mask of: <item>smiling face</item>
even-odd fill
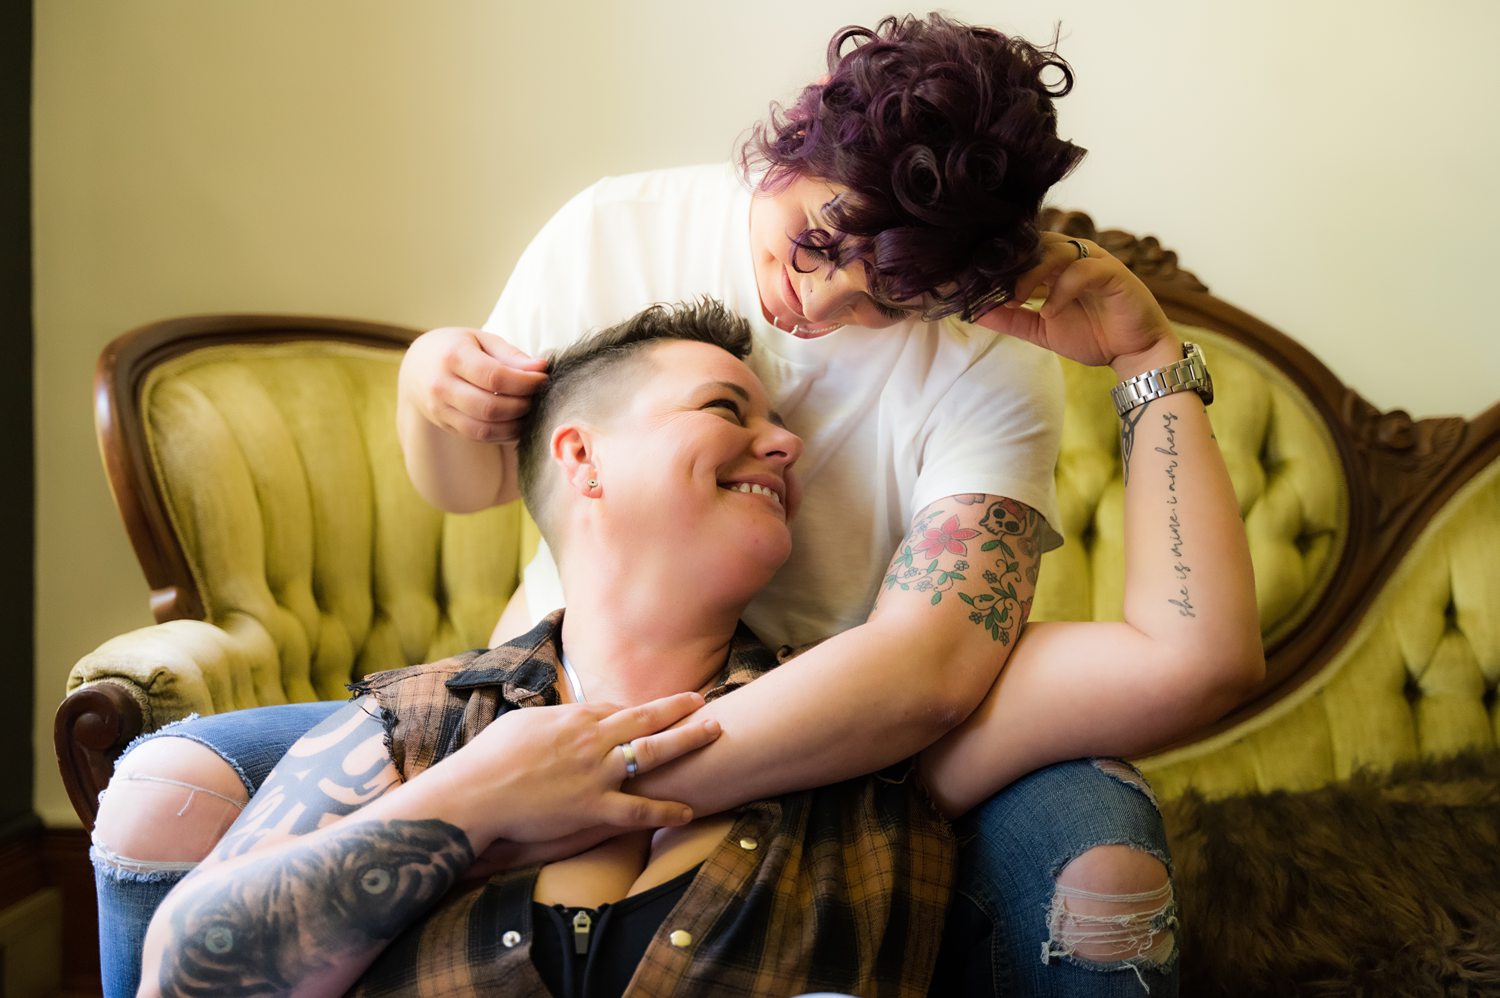
[[[844,192],[840,187],[816,179],[799,177],[780,190],[758,190],[751,203],[750,236],[757,285],[764,316],[779,328],[806,339],[824,335],[845,324],[874,328],[889,327],[910,317],[910,310],[871,297],[863,267],[855,261],[836,269],[814,251],[798,247],[795,241],[808,229],[832,230],[825,217],[825,207]]]
[[[725,593],[749,597],[766,583],[791,552],[789,522],[800,502],[800,487],[791,468],[802,452],[802,440],[785,428],[757,378],[744,363],[716,345],[685,341],[665,341],[651,346],[638,363],[645,372],[634,382],[628,399],[591,431],[591,455],[600,491],[594,510],[610,546],[629,551],[643,565],[664,558],[697,584],[728,587]]]

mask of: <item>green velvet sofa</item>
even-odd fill
[[[100,362],[96,399],[100,440],[111,487],[150,586],[157,624],[107,640],[74,666],[55,726],[58,757],[72,802],[86,825],[117,755],[132,738],[185,715],[342,695],[351,677],[484,644],[536,538],[517,505],[470,516],[446,516],[425,505],[406,480],[394,432],[394,374],[410,330],[333,320],[239,315],[172,320],[129,333],[110,345]],[[1410,419],[1404,411],[1378,412],[1291,339],[1216,297],[1154,239],[1096,229],[1086,215],[1053,213],[1051,226],[1099,240],[1149,282],[1184,336],[1203,343],[1219,389],[1210,413],[1239,496],[1254,559],[1269,676],[1254,697],[1212,729],[1140,762],[1163,800],[1211,801],[1261,794],[1315,791],[1370,767],[1381,774],[1404,762],[1465,752],[1494,753],[1500,732],[1500,403],[1475,418]],[[1122,482],[1108,371],[1066,364],[1067,416],[1057,475],[1065,546],[1045,556],[1034,613],[1038,618],[1107,619],[1120,615]]]

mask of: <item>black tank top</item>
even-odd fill
[[[654,935],[698,872],[697,867],[644,892],[595,909],[531,902],[534,930],[530,958],[554,998],[620,998]]]

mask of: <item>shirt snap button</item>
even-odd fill
[[[521,937],[520,933],[514,930],[510,930],[503,934],[501,940],[503,945],[508,948],[512,948],[519,944]]]
[[[752,851],[758,849],[758,840],[752,837],[747,837],[739,840],[739,844],[741,848],[748,851]]]
[[[669,941],[674,947],[681,948],[685,948],[691,945],[692,941],[692,937],[689,932],[682,930],[675,930],[669,934]]]

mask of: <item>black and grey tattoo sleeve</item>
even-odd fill
[[[439,820],[355,821],[326,837],[296,844],[231,871],[228,876],[185,879],[170,899],[170,936],[161,958],[160,991],[168,996],[228,996],[282,994],[345,963],[373,955],[441,898],[473,860],[472,848],[463,830]]]
[[[357,700],[335,712],[295,743],[255,794],[247,808],[216,847],[210,858],[216,861],[244,855],[270,836],[305,835],[353,812],[389,791],[399,780],[386,749],[384,724],[369,701]]]
[[[462,830],[439,820],[352,821],[318,839],[304,837],[352,814],[401,782],[385,745],[385,724],[368,700],[348,704],[302,737],[279,763],[205,864],[183,881],[163,906],[167,930],[162,953],[160,984],[163,995],[279,995],[331,969],[373,954],[442,896],[474,859],[470,843]],[[248,855],[267,843],[275,847],[227,871],[215,869],[221,861]]]

